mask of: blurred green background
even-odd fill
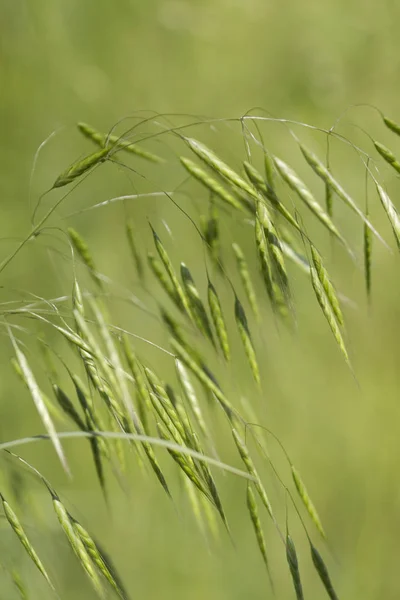
[[[350,104],[372,103],[399,122],[400,65],[399,2],[364,2],[360,0],[198,0],[0,0],[0,140],[1,256],[5,257],[30,229],[32,209],[39,196],[70,163],[91,151],[91,145],[76,132],[75,122],[86,121],[104,132],[120,119],[139,110],[236,118],[254,107],[263,107],[274,115],[328,128]],[[306,222],[316,234],[340,290],[352,300],[345,305],[348,344],[357,379],[346,369],[305,278],[293,270],[297,323],[295,336],[273,324],[260,280],[256,279],[265,319],[260,329],[252,322],[263,373],[263,395],[257,394],[237,342],[232,373],[218,363],[215,368],[236,402],[246,395],[262,423],[278,434],[301,471],[326,526],[330,548],[322,550],[341,599],[399,599],[400,581],[397,575],[400,492],[399,480],[400,300],[399,262],[391,233],[374,192],[370,188],[371,216],[393,251],[374,243],[373,304],[368,308],[364,294],[361,227],[347,210],[338,207],[336,218],[357,251],[356,265],[318,231],[312,219]],[[94,532],[112,555],[133,598],[256,599],[273,597],[244,507],[245,484],[231,476],[218,477],[236,545],[221,531],[220,540],[207,545],[197,527],[177,483],[173,507],[153,480],[133,466],[127,491],[113,484],[109,513],[98,491],[87,446],[82,440],[64,443],[75,474],[72,483],[65,478],[48,444],[23,448],[20,452],[48,476],[74,513]],[[154,224],[177,265],[183,259],[191,268],[201,289],[205,289],[204,254],[187,220],[163,197],[120,204],[69,218],[62,217],[116,195],[175,188],[185,179],[174,155],[184,149],[172,136],[149,142],[148,147],[171,161],[157,170],[145,164],[127,161],[140,174],[106,164],[75,190],[48,224],[54,227],[27,246],[2,274],[2,302],[28,297],[28,292],[49,298],[72,292],[72,270],[65,239],[59,229],[73,225],[87,238],[100,270],[116,282],[112,293],[126,296],[127,289],[156,311],[159,289],[148,279],[149,295],[138,283],[123,234],[126,215],[133,217],[139,242],[144,249],[153,248],[147,218]],[[47,495],[28,473],[21,471],[12,481],[24,525],[39,549],[64,598],[90,598],[95,596],[57,528]],[[9,365],[11,346],[6,334],[1,345],[0,430],[3,441],[43,431],[30,399]],[[377,111],[362,107],[350,110],[339,130],[372,154],[373,147],[367,136],[351,124],[356,123],[400,154],[400,141],[383,129]],[[332,142],[332,166],[363,208],[365,200],[365,170],[350,147]],[[323,188],[307,169],[286,127],[274,124],[263,126],[264,144],[293,164],[323,200]],[[245,154],[238,124],[220,125],[214,130],[206,125],[190,130],[238,167]],[[0,564],[18,567],[34,599],[48,593],[2,519]],[[156,321],[123,301],[111,303],[115,323],[166,346],[167,338]],[[264,518],[269,554],[279,600],[294,597],[281,543],[268,520]],[[325,593],[312,568],[305,537],[291,512],[291,524],[298,546],[306,598],[323,598]],[[226,217],[222,228],[227,268],[235,269],[228,245],[237,239],[251,256],[253,245],[251,229]],[[25,318],[11,320],[30,331],[20,333],[38,377],[43,377],[34,338],[42,329]],[[212,413],[223,459],[240,466],[221,417]],[[182,204],[196,218],[206,212],[197,186],[185,183]],[[136,344],[137,351],[168,377],[172,364],[145,344]],[[326,149],[326,136],[296,127],[296,134],[323,157]],[[381,162],[381,176],[399,207],[399,182]],[[285,498],[276,484],[270,484],[280,521],[284,526]],[[31,184],[31,167],[37,147],[52,131],[60,129],[40,154]],[[1,572],[1,598],[18,598],[5,572]],[[277,447],[270,448],[287,482],[291,479]],[[1,469],[4,486],[9,485],[10,459],[3,459]],[[56,192],[44,198],[40,214],[60,197]],[[219,286],[227,311],[232,300],[228,287]],[[50,330],[46,334],[58,351],[66,349]],[[84,271],[78,271],[83,286],[91,287]],[[156,129],[149,125],[138,129],[143,136]],[[269,468],[262,468],[268,482],[273,480]],[[134,122],[127,121],[117,129],[121,133]],[[195,119],[170,117],[177,124]],[[256,262],[252,256],[252,271],[257,279]],[[166,469],[175,472],[166,458]]]

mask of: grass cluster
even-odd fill
[[[293,276],[305,276],[315,296],[315,310],[321,310],[333,340],[349,369],[353,369],[347,342],[344,296],[333,280],[318,236],[324,235],[344,250],[350,261],[358,262],[352,239],[348,239],[335,220],[335,205],[342,204],[357,217],[363,237],[366,294],[371,297],[373,249],[375,243],[391,248],[371,221],[369,214],[342,185],[339,176],[292,132],[288,121],[280,120],[292,135],[304,159],[305,176],[298,174],[287,161],[271,153],[263,141],[262,128],[276,118],[247,115],[228,124],[239,125],[244,147],[242,163],[235,165],[187,132],[227,124],[228,120],[201,121],[171,126],[170,117],[161,115],[137,121],[119,137],[113,128],[105,135],[80,122],[77,129],[99,148],[65,168],[37,204],[30,233],[0,265],[1,273],[27,244],[35,243],[45,231],[49,220],[81,182],[108,161],[124,172],[141,177],[141,163],[148,161],[155,173],[160,165],[180,163],[185,181],[188,176],[196,185],[195,201],[202,206],[198,219],[192,216],[180,201],[180,190],[168,191],[157,188],[146,194],[149,203],[153,194],[163,197],[182,213],[203,247],[205,287],[197,283],[176,231],[180,265],[175,264],[159,226],[149,222],[154,248],[142,248],[135,224],[128,220],[124,230],[139,284],[146,290],[151,276],[157,286],[158,314],[152,314],[170,341],[166,348],[119,326],[110,309],[110,280],[100,272],[88,243],[74,227],[62,229],[71,257],[73,283],[70,295],[52,299],[26,297],[24,302],[2,309],[3,322],[14,350],[13,367],[32,399],[46,433],[0,444],[0,449],[31,472],[42,484],[54,509],[57,522],[98,597],[131,598],[112,560],[43,474],[10,448],[48,439],[68,477],[70,469],[63,442],[68,437],[86,437],[102,496],[111,505],[109,478],[114,476],[122,486],[132,460],[155,479],[165,493],[166,502],[175,502],[174,487],[165,468],[164,453],[169,453],[200,530],[211,540],[221,527],[232,538],[228,503],[222,499],[217,473],[220,469],[244,480],[243,507],[269,577],[272,595],[274,586],[263,522],[266,515],[280,540],[297,600],[304,598],[301,570],[291,523],[298,518],[309,545],[311,562],[329,599],[339,598],[323,557],[329,549],[323,524],[308,489],[287,450],[266,423],[255,419],[253,398],[263,398],[269,388],[264,376],[264,357],[256,344],[257,332],[264,327],[267,313],[277,329],[294,334],[297,323]],[[382,182],[375,158],[334,131],[314,130],[354,148],[394,234],[394,251],[400,250],[400,217]],[[12,506],[0,490],[4,517],[56,598],[58,593],[47,568],[21,522],[19,506]],[[65,353],[60,356],[44,338],[39,340],[47,382],[36,375],[24,340],[25,326],[33,321],[65,340]],[[240,388],[232,361],[232,347],[237,343],[253,384],[252,398],[240,401],[220,382],[219,369],[229,374],[233,388]],[[223,222],[229,218],[252,235],[252,253],[243,249],[241,239],[227,242]],[[228,464],[221,456],[221,439],[215,435],[214,421],[220,421],[237,455],[237,465]],[[136,337],[168,357],[168,375],[142,350],[136,348]],[[147,149],[147,142],[172,139],[177,156],[161,156]],[[396,154],[374,139],[377,154],[397,173],[400,169]],[[303,179],[311,174],[324,183],[326,200],[324,205]],[[269,454],[270,441],[277,443],[287,464],[287,472],[281,472]],[[11,574],[21,597],[29,597],[29,584],[14,569]],[[45,197],[61,188],[68,188],[36,221]],[[90,210],[140,197],[140,193],[116,197],[90,206]],[[271,499],[270,489],[278,485],[286,518]],[[383,126],[400,136],[400,126],[383,115]],[[314,237],[314,225],[309,226],[309,217],[320,227]],[[151,312],[148,307],[135,300],[138,309]],[[258,466],[268,464],[269,478]],[[264,287],[262,294],[254,273]]]

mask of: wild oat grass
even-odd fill
[[[62,241],[68,240],[71,275],[68,292],[56,300],[27,295],[19,304],[3,306],[3,320],[14,354],[13,366],[40,415],[45,433],[0,444],[2,453],[15,445],[50,439],[65,470],[69,471],[61,439],[86,437],[89,456],[108,506],[113,507],[112,477],[124,488],[132,466],[137,465],[135,485],[147,485],[146,475],[155,476],[170,500],[178,498],[172,470],[176,471],[182,495],[186,495],[194,518],[206,538],[217,539],[219,527],[236,542],[230,500],[217,472],[224,469],[247,485],[242,504],[272,584],[273,570],[268,540],[275,534],[282,545],[278,560],[287,561],[287,578],[292,580],[297,600],[305,598],[296,547],[301,533],[311,549],[311,559],[301,556],[301,562],[313,566],[331,600],[339,599],[320,551],[312,543],[307,527],[315,525],[323,540],[331,536],[306,487],[283,446],[290,468],[290,474],[271,458],[265,439],[258,438],[256,426],[270,427],[258,417],[257,402],[273,402],[264,370],[275,357],[272,343],[267,356],[263,344],[269,341],[271,321],[280,333],[282,324],[296,323],[296,276],[305,273],[305,285],[312,290],[326,322],[348,368],[351,361],[345,344],[344,324],[348,316],[339,282],[333,285],[323,243],[344,244],[332,203],[341,200],[356,215],[362,236],[367,297],[374,298],[371,272],[374,261],[372,234],[384,239],[371,220],[371,203],[383,206],[382,216],[388,220],[400,250],[400,221],[396,201],[389,198],[384,180],[378,180],[366,153],[354,145],[377,195],[366,199],[366,213],[341,184],[331,164],[325,164],[296,137],[295,141],[307,162],[295,170],[265,146],[258,129],[275,119],[248,116],[225,121],[238,129],[245,150],[232,167],[232,153],[220,154],[190,136],[190,124],[172,126],[169,119],[147,118],[137,123],[153,128],[149,136],[178,146],[168,159],[171,172],[183,173],[185,186],[194,186],[195,192],[162,192],[149,176],[139,176],[156,191],[118,197],[90,205],[91,215],[100,207],[139,198],[150,205],[156,195],[175,208],[193,235],[203,273],[187,268],[192,259],[179,230],[174,230],[166,246],[161,240],[162,220],[150,228],[158,259],[151,252],[146,234],[137,235],[142,224],[131,218],[120,226],[126,236],[137,285],[157,310],[136,299],[132,305],[153,321],[162,341],[150,339],[121,324],[112,301],[132,299],[132,293],[100,273],[87,241],[72,226],[62,230]],[[59,525],[98,597],[135,597],[135,586],[127,590],[107,553],[78,518],[71,515],[59,493],[28,461],[12,454],[48,489]],[[56,180],[53,189],[81,181],[107,160],[135,177],[138,159],[146,159],[157,176],[161,159],[147,150],[134,124],[119,136],[113,130],[105,135],[80,122],[79,131],[102,149],[71,165]],[[14,511],[0,492],[5,517],[37,570],[53,585],[20,520],[21,506]],[[68,194],[57,201],[0,266],[2,272],[27,243],[35,243],[60,206],[68,201]],[[57,344],[39,339],[40,352],[33,359],[29,334],[45,328],[63,341],[65,352],[60,355]],[[387,163],[399,171],[395,153],[376,141],[375,148]],[[315,174],[324,183],[326,209],[312,183]],[[22,598],[28,596],[18,570],[12,569],[12,576]],[[352,144],[331,130],[322,133],[332,142]],[[400,135],[400,126],[384,116],[385,127]],[[288,517],[298,523],[292,538],[287,529]],[[196,120],[196,132],[212,122]],[[241,375],[247,371],[254,381],[245,383]],[[344,242],[352,257],[356,256],[351,242]],[[223,458],[229,447],[233,466]],[[181,156],[190,151],[200,162]],[[40,379],[38,360],[42,363],[45,377]],[[267,529],[258,502],[266,516],[271,529]],[[257,123],[257,135],[250,132],[253,121]],[[304,204],[311,216],[301,214]],[[264,175],[255,165],[263,164]],[[166,452],[173,460],[166,463]]]

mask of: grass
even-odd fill
[[[336,585],[318,549],[319,537],[324,531],[314,503],[297,470],[290,464],[293,482],[280,459],[270,452],[271,440],[277,440],[286,460],[289,455],[258,405],[268,397],[269,382],[265,372],[278,347],[263,351],[272,326],[283,336],[294,346],[301,313],[294,292],[296,276],[305,271],[310,292],[316,293],[311,311],[321,311],[345,364],[357,376],[343,338],[352,315],[342,314],[334,279],[325,268],[326,244],[339,248],[343,235],[339,223],[326,228],[327,215],[313,226],[286,184],[318,215],[316,198],[286,162],[268,161],[265,177],[250,167],[271,155],[259,132],[276,120],[258,115],[229,120],[243,146],[243,156],[235,165],[186,133],[210,124],[219,131],[225,121],[213,119],[172,124],[161,116],[142,120],[118,135],[96,134],[95,144],[112,142],[111,146],[74,163],[55,180],[71,188],[64,196],[56,197],[51,207],[3,262],[0,270],[11,269],[20,252],[44,239],[51,216],[56,237],[48,244],[68,266],[62,278],[72,282],[70,292],[51,300],[24,292],[14,306],[3,305],[3,322],[15,353],[21,377],[42,420],[46,433],[0,444],[0,451],[50,438],[67,475],[70,469],[60,440],[87,437],[101,491],[91,489],[92,507],[104,501],[110,511],[118,486],[127,489],[133,468],[142,487],[153,477],[166,492],[164,500],[178,508],[186,501],[206,543],[213,547],[213,537],[227,535],[241,552],[240,541],[233,532],[229,500],[223,492],[227,483],[218,474],[223,470],[247,485],[247,494],[242,494],[241,510],[249,514],[248,527],[255,530],[255,543],[271,576],[269,595],[282,593],[274,581],[273,561],[286,557],[296,596],[303,599],[301,575],[303,556],[292,539],[306,541],[310,546],[313,565],[330,598],[336,598]],[[150,213],[153,192],[163,194],[163,199],[175,208],[199,246],[203,264],[195,283],[185,236],[165,223],[165,243],[150,225],[152,236],[161,263],[151,258],[148,272],[139,271],[150,248],[132,238],[132,228],[121,223],[120,236],[127,235],[126,248],[138,270],[136,285],[148,298],[146,302],[136,300],[128,286],[115,289],[114,281],[98,271],[95,254],[77,229],[65,225],[57,210],[67,203],[83,181],[89,183],[108,162],[131,178],[144,179],[151,190],[146,202]],[[22,464],[48,489],[62,530],[98,597],[113,593],[127,599],[135,593],[122,583],[118,565],[110,567],[109,559],[58,492],[29,459]],[[289,131],[288,136],[307,159],[303,164],[304,178],[319,177],[333,191],[335,203],[355,213],[360,232],[373,231],[385,252],[398,252],[398,248],[385,239],[333,173]],[[376,159],[335,132],[321,131],[337,143],[352,146],[378,195],[368,205],[381,203],[398,245],[399,216],[377,169],[367,166]],[[143,317],[154,319],[153,340],[121,324],[115,306],[117,301],[130,301]],[[159,168],[180,168],[183,183],[190,174],[196,183],[196,195],[176,189],[173,194],[160,190]],[[215,253],[201,227],[200,217],[193,208],[200,202],[202,214],[218,206],[222,228],[213,229],[221,252]],[[41,574],[47,573],[12,510],[7,508],[6,516]],[[163,162],[155,163],[153,154],[141,148],[160,138],[166,147]],[[248,283],[253,272],[255,295],[243,293],[235,264],[235,254],[246,274],[241,283]],[[39,339],[35,347],[30,338],[38,331],[64,339],[63,347]],[[250,412],[256,411],[256,419],[250,421],[240,402],[244,386],[248,391]],[[245,368],[237,369],[242,344],[254,382],[248,382]],[[189,151],[204,163],[204,172],[178,156]],[[48,515],[34,526],[45,538]],[[37,360],[35,348],[45,345],[47,360]],[[163,288],[156,292],[147,282],[152,275]],[[374,254],[369,252],[366,277],[370,280]],[[277,542],[272,551],[264,539],[275,534]],[[243,252],[235,242],[250,239]],[[148,161],[151,169],[142,173],[140,163]],[[288,378],[294,370],[289,361],[285,366]],[[154,358],[154,351],[165,355],[164,362]],[[173,263],[181,264],[181,282]],[[286,257],[296,257],[292,271]],[[218,296],[210,277],[224,293]],[[24,584],[29,593],[32,574]],[[253,488],[262,504],[258,509]],[[341,208],[334,208],[332,222]],[[214,345],[214,332],[221,347]],[[135,339],[134,351],[128,338]]]

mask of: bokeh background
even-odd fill
[[[30,228],[33,208],[41,195],[68,164],[91,151],[91,145],[76,132],[75,123],[83,120],[105,132],[120,119],[139,110],[234,118],[257,106],[275,115],[328,129],[349,106],[368,102],[400,122],[400,39],[398,33],[400,6],[396,1],[366,2],[359,0],[201,0],[0,0],[0,243],[1,258],[7,256]],[[252,322],[263,374],[263,394],[256,392],[237,342],[231,373],[210,358],[235,401],[246,395],[262,423],[278,434],[302,473],[327,529],[329,544],[322,550],[341,598],[394,600],[400,597],[400,581],[397,575],[400,495],[399,476],[400,323],[399,262],[390,228],[370,185],[370,214],[392,250],[374,242],[372,306],[366,305],[362,267],[362,227],[345,208],[338,206],[334,214],[356,252],[355,264],[321,232],[312,219],[305,222],[316,235],[338,287],[350,299],[345,304],[348,343],[355,375],[344,364],[305,278],[292,269],[297,327],[294,335],[272,321],[256,266],[251,229],[221,213],[225,263],[231,271],[235,268],[228,246],[237,239],[249,255],[263,310],[262,328]],[[198,529],[177,482],[174,505],[166,500],[153,479],[132,465],[125,490],[111,483],[111,510],[107,511],[98,489],[86,444],[80,440],[65,442],[75,477],[69,483],[48,444],[21,448],[21,452],[51,480],[75,515],[96,534],[113,558],[133,598],[217,599],[272,598],[268,581],[245,510],[245,485],[232,476],[217,476],[231,523],[234,546],[222,530],[218,541],[207,544]],[[182,259],[190,266],[202,291],[205,287],[204,253],[188,221],[164,197],[143,199],[69,217],[73,212],[118,195],[175,188],[185,180],[175,155],[185,150],[172,135],[148,144],[170,161],[159,170],[128,160],[134,172],[106,164],[75,190],[49,222],[49,229],[28,245],[1,275],[2,302],[26,299],[29,293],[48,298],[72,293],[72,267],[62,230],[72,224],[87,238],[100,270],[113,280],[112,294],[127,297],[127,289],[155,312],[160,292],[149,276],[146,292],[138,282],[123,233],[127,215],[133,218],[139,244],[144,253],[152,244],[147,218],[155,225],[177,265]],[[59,587],[61,598],[81,599],[95,596],[57,527],[48,498],[33,477],[6,458],[1,461],[1,483],[19,507],[19,514]],[[43,431],[28,394],[10,368],[11,345],[3,328],[0,372],[0,433],[3,441]],[[349,109],[338,130],[372,154],[374,148],[362,128],[400,154],[400,140],[385,130],[377,112],[367,106]],[[1,518],[0,565],[19,569],[32,598],[51,596]],[[362,207],[365,202],[365,169],[352,148],[333,140],[331,165]],[[323,188],[308,170],[286,126],[265,123],[263,131],[265,145],[294,165],[323,201]],[[245,153],[239,125],[232,122],[214,128],[204,125],[190,130],[239,168]],[[116,323],[165,346],[168,341],[158,322],[126,302],[114,299],[111,310]],[[270,523],[264,519],[269,554],[279,600],[294,597],[281,543]],[[306,598],[323,598],[325,593],[312,568],[305,537],[292,511],[290,523],[298,546]],[[46,386],[35,338],[43,329],[31,320],[14,317],[11,321],[28,329],[19,333],[42,385]],[[196,186],[185,183],[180,201],[195,219],[205,211],[206,196]],[[221,416],[211,412],[223,459],[240,466]],[[172,366],[162,354],[139,343],[136,350],[168,378]],[[296,134],[323,157],[326,149],[326,135],[297,127]],[[286,501],[267,468],[261,465],[283,526]],[[381,177],[399,207],[399,184],[392,172],[378,161]],[[0,571],[2,597],[17,598],[6,571]],[[40,154],[32,180],[31,168],[38,145],[54,130],[56,134]],[[271,451],[287,483],[291,479],[278,448],[271,443]],[[57,351],[67,353],[66,347],[48,329],[47,338]],[[61,196],[54,193],[44,197],[40,214]],[[228,311],[233,298],[221,282],[220,291]],[[83,288],[91,289],[85,270],[78,270]],[[176,115],[171,122],[178,124],[196,119]],[[145,125],[138,131],[146,136],[155,126]],[[175,469],[162,457],[173,480]]]

